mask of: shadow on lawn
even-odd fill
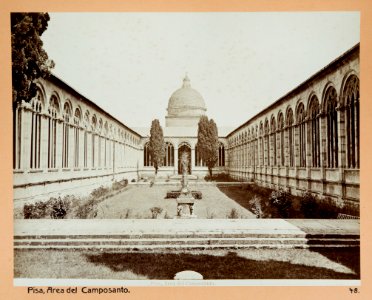
[[[328,248],[319,248],[309,249],[310,251],[319,253],[320,254],[335,262],[347,267],[352,270],[355,274],[356,279],[360,279],[360,248],[359,247],[355,248],[336,248],[332,249]]]
[[[253,195],[253,192],[251,196],[249,192],[249,191],[242,190],[241,187],[232,186],[225,186],[217,185],[217,187],[221,192],[234,201],[248,210],[250,210],[251,206],[249,202]]]
[[[146,276],[150,279],[172,279],[176,273],[185,270],[192,270],[201,273],[205,279],[358,279],[360,275],[340,273],[329,269],[302,265],[292,264],[288,262],[271,261],[258,261],[241,257],[234,252],[229,252],[226,256],[220,256],[206,255],[204,254],[196,255],[185,253],[169,253],[165,254],[159,253],[116,253],[86,254],[88,261],[97,265],[103,265],[110,268],[113,272],[131,271],[137,274]]]

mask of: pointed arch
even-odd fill
[[[300,102],[297,107],[296,119],[298,131],[298,135],[299,155],[299,166],[302,167],[306,167],[306,116],[304,104]]]
[[[280,162],[280,166],[285,166],[284,146],[284,120],[283,113],[280,111],[278,114],[278,127],[280,147],[279,152],[280,157],[279,162]]]
[[[80,125],[82,117],[81,110],[78,106],[75,110],[74,117],[74,129],[73,127],[74,133],[74,167],[77,168],[79,167],[79,161],[80,141]]]
[[[42,128],[41,124],[42,120],[41,114],[44,108],[45,101],[44,94],[39,85],[37,88],[36,95],[32,98],[30,102],[32,114],[31,112],[31,128],[30,161],[30,169],[40,169],[41,165],[40,159],[41,153],[41,142]]]
[[[320,140],[320,105],[318,99],[314,93],[309,100],[308,113],[309,122],[308,125],[308,130],[310,146],[312,167],[321,167]]]
[[[326,118],[326,166],[329,168],[338,168],[338,117],[336,108],[337,106],[337,94],[336,90],[333,86],[329,86],[325,93],[324,105]]]
[[[174,166],[174,147],[172,143],[170,142],[166,142],[165,145],[165,150],[164,157],[163,166],[170,167]]]
[[[345,125],[346,147],[346,167],[351,168],[360,168],[360,128],[359,95],[359,80],[356,75],[352,74],[347,79],[344,87],[342,93],[343,97],[343,101],[345,108]]]
[[[271,163],[272,161],[272,166],[276,166],[277,164],[277,160],[276,155],[277,157],[276,148],[276,122],[275,117],[273,114],[271,117],[270,126],[271,134],[272,154],[272,158]]]
[[[286,125],[288,136],[287,143],[288,155],[288,159],[289,159],[288,163],[290,167],[294,167],[295,163],[295,159],[294,158],[295,154],[294,145],[295,147],[294,138],[294,130],[293,125],[294,127],[294,121],[293,112],[291,107],[287,107],[286,118]]]

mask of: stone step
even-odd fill
[[[208,239],[219,238],[217,239],[226,238],[305,238],[309,239],[324,238],[352,238],[350,239],[359,238],[359,235],[353,234],[310,234],[294,232],[295,233],[282,233],[272,232],[266,233],[262,231],[254,231],[250,232],[230,233],[208,233],[204,234],[196,233],[162,233],[157,234],[151,233],[139,233],[119,234],[97,235],[99,234],[81,235],[57,235],[53,234],[37,235],[18,235],[14,236],[14,240],[25,239],[85,239],[87,238],[92,239],[158,239],[165,238],[163,239],[195,238]]]
[[[101,245],[97,246],[87,245],[59,245],[55,246],[51,245],[36,245],[32,246],[26,245],[20,245],[14,248],[17,249],[22,249],[26,250],[31,249],[65,249],[96,250],[100,250],[111,251],[115,252],[121,250],[129,251],[150,250],[160,249],[163,250],[199,250],[215,249],[213,250],[222,249],[266,249],[293,249],[326,248],[352,248],[359,247],[359,244],[332,245],[324,244],[315,244],[311,245],[307,244],[301,244],[297,245],[289,244],[254,244],[246,245],[226,244],[224,245],[138,245],[134,246],[126,245]]]
[[[88,237],[84,239],[18,239],[14,241],[14,248],[30,246],[28,247],[41,246],[47,247],[70,246],[84,246],[99,247],[103,245],[135,247],[133,246],[163,246],[163,247],[184,245],[188,246],[199,245],[213,245],[217,246],[232,245],[239,246],[262,245],[277,245],[277,246],[285,244],[294,246],[299,245],[359,245],[359,239],[331,238],[312,239],[300,238],[251,238],[229,239],[211,238],[207,239],[191,238],[155,239],[94,239]]]
[[[93,249],[180,249],[209,248],[213,249],[244,248],[255,248],[260,247],[278,248],[285,247],[291,248],[298,247],[306,248],[315,247],[359,247],[359,220],[321,220],[313,219],[305,220],[257,219],[211,220],[118,220],[16,220],[14,228],[14,247],[20,249],[60,248]]]

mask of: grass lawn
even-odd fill
[[[151,187],[147,185],[130,185],[126,190],[112,197],[105,200],[98,204],[97,214],[96,218],[108,219],[121,218],[151,218],[152,216],[150,209],[153,207],[158,207],[162,208],[162,212],[159,217],[162,218],[172,218],[176,215],[177,209],[177,204],[175,199],[165,199],[166,192],[170,190],[177,190],[177,187],[173,185],[156,185]],[[234,208],[237,213],[236,218],[255,218],[254,214],[221,192],[216,186],[204,185],[205,186],[190,187],[191,190],[199,190],[203,193],[203,198],[199,200],[195,200],[194,209],[194,214],[199,218],[228,218]]]
[[[146,279],[172,279],[176,273],[185,270],[193,270],[202,274],[205,279],[360,279],[359,258],[359,249],[330,249],[315,251],[303,249],[248,249],[231,251],[223,250],[199,250],[185,251],[175,250],[144,252],[101,252],[97,251],[73,250],[58,251],[54,250],[15,250],[14,261],[14,278],[67,278],[139,280]]]

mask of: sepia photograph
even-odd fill
[[[360,280],[360,11],[276,12],[33,12],[10,13],[12,86],[13,160],[14,286],[83,285],[160,285],[241,286],[286,284],[291,285],[359,286]],[[106,293],[126,293],[123,289],[110,287]]]

